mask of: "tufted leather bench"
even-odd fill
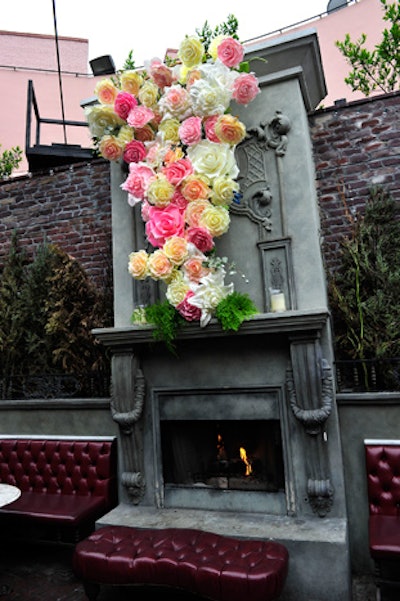
[[[364,444],[366,463],[369,516],[368,528],[369,534],[369,548],[371,557],[374,561],[376,573],[376,583],[379,589],[382,585],[400,586],[400,581],[397,574],[391,575],[388,569],[392,563],[398,575],[400,559],[400,441],[365,439]]]
[[[40,537],[47,538],[47,533],[52,532],[61,542],[64,535],[73,543],[94,531],[96,520],[117,505],[117,442],[115,437],[38,437],[0,436],[0,482],[18,486],[22,492],[20,497],[12,503],[0,508],[0,526],[3,539],[7,530],[13,538],[28,538],[28,531],[41,531]]]
[[[92,601],[96,599],[101,585],[155,585],[175,588],[216,601],[270,601],[278,599],[285,584],[288,568],[288,552],[285,546],[275,541],[236,539],[209,532],[193,529],[175,528],[157,529],[122,526],[104,526],[76,545],[73,560],[74,572],[83,581],[87,596]]]

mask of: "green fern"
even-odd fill
[[[258,312],[257,308],[253,302],[247,294],[242,294],[234,291],[219,303],[216,310],[216,317],[224,331],[225,330],[230,330],[237,331],[240,327],[244,320],[249,319]]]
[[[145,308],[146,322],[153,324],[155,328],[153,333],[153,337],[155,340],[164,341],[169,351],[176,355],[176,350],[174,342],[181,326],[186,323],[173,306],[167,301],[162,302],[158,302]]]

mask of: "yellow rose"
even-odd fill
[[[159,89],[154,83],[150,81],[146,81],[142,86],[139,91],[138,97],[141,103],[148,108],[152,108],[157,102]]]
[[[134,71],[124,71],[120,76],[120,83],[122,91],[128,92],[135,96],[138,96],[140,88],[143,83],[143,78],[138,72]]]
[[[126,144],[134,139],[134,136],[133,131],[131,127],[127,125],[123,125],[125,126],[122,126],[118,134],[118,139],[122,142]]]
[[[85,108],[85,115],[87,119],[89,128],[91,135],[97,138],[100,138],[107,133],[111,132],[115,129],[122,126],[124,122],[114,111],[112,107],[107,105],[93,105],[95,106]]]
[[[216,122],[215,127],[215,133],[222,143],[227,143],[233,146],[239,144],[244,138],[246,134],[246,129],[244,124],[238,120],[235,116],[229,114],[225,114],[220,116]]]
[[[170,183],[164,174],[157,174],[157,176],[150,181],[147,191],[148,200],[150,203],[160,207],[164,207],[169,204],[175,191],[175,187]]]
[[[97,82],[94,92],[102,104],[113,105],[116,97],[119,91],[111,79],[104,79]]]
[[[178,277],[173,280],[167,287],[166,296],[167,300],[175,307],[184,300],[186,295],[189,290],[189,284],[183,280],[183,277]]]
[[[228,178],[224,176],[220,176],[214,180],[212,193],[211,200],[214,205],[223,205],[227,206],[233,201],[234,193],[239,191],[239,185],[234,179]]]
[[[178,119],[166,119],[161,122],[159,126],[159,130],[161,133],[164,141],[169,141],[173,143],[179,143],[180,140],[178,131],[180,126],[180,123]]]
[[[216,60],[218,56],[217,51],[219,45],[222,41],[224,39],[228,37],[227,35],[221,35],[215,37],[211,42],[208,49],[208,53],[214,61],[215,60]]]
[[[178,52],[178,56],[182,62],[184,66],[188,67],[192,67],[197,65],[201,63],[204,53],[204,48],[200,40],[197,36],[187,36],[182,42]]]
[[[207,208],[202,212],[199,222],[199,224],[207,229],[214,238],[220,236],[228,231],[230,223],[230,218],[229,211],[225,208],[221,206],[211,206]]]
[[[131,276],[136,279],[141,280],[145,279],[148,275],[148,255],[145,250],[141,250],[136,252],[132,252],[129,256],[128,270]]]
[[[166,240],[162,249],[170,261],[175,265],[181,265],[185,261],[188,256],[188,247],[186,239],[179,236],[172,236]]]

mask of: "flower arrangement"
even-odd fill
[[[129,69],[119,72],[115,77],[99,81],[94,90],[99,102],[86,109],[88,124],[101,156],[111,161],[123,161],[129,166],[127,177],[122,186],[131,207],[141,202],[141,216],[145,224],[145,234],[153,251],[139,250],[129,254],[128,269],[133,279],[142,280],[149,277],[166,284],[166,303],[133,312],[133,322],[152,322],[164,329],[164,337],[174,338],[175,329],[167,335],[165,323],[178,323],[179,319],[198,322],[204,328],[214,315],[225,329],[237,330],[243,320],[258,312],[248,296],[234,292],[233,284],[225,284],[227,259],[216,257],[214,240],[226,233],[230,224],[229,206],[241,196],[237,179],[239,172],[235,157],[235,148],[246,136],[246,126],[229,110],[232,99],[241,105],[248,105],[260,92],[257,79],[244,60],[244,49],[236,35],[237,21],[230,15],[230,32],[228,26],[216,28],[214,34],[205,26],[202,31],[184,38],[174,59],[151,59],[141,70]]]

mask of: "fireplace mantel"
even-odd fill
[[[329,313],[326,309],[305,311],[288,311],[280,313],[266,313],[258,314],[243,323],[237,332],[223,330],[215,318],[203,329],[196,324],[185,324],[179,332],[176,340],[198,340],[214,338],[224,339],[234,336],[266,336],[276,334],[288,336],[304,334],[314,336],[319,334],[326,325],[329,318]],[[115,328],[104,328],[94,329],[93,333],[104,345],[117,350],[127,349],[134,350],[150,343],[155,343],[153,336],[154,326],[147,324]]]

